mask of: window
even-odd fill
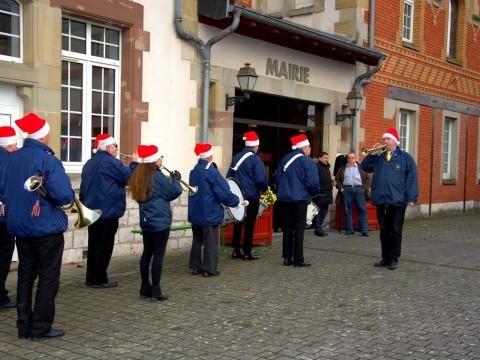
[[[457,57],[457,39],[458,17],[458,4],[457,0],[449,0],[449,11],[447,29],[447,57],[454,59]]]
[[[449,181],[456,181],[457,168],[458,144],[457,134],[458,130],[458,123],[456,118],[448,116],[447,115],[444,119],[442,138],[442,153],[441,168],[442,178],[445,184]]]
[[[413,31],[414,9],[414,0],[404,0],[403,23],[403,30],[402,35],[403,41],[409,42],[413,42]]]
[[[400,144],[401,149],[408,152],[413,158],[417,159],[418,137],[418,119],[419,107],[417,104],[413,104],[404,102],[397,101],[397,128],[399,136]]]
[[[80,171],[82,164],[90,158],[93,139],[100,133],[109,133],[118,139],[118,122],[120,90],[120,62],[119,64],[121,34],[119,30],[70,18],[62,18],[62,73],[61,126],[61,159],[65,164],[67,171],[73,172]]]
[[[409,111],[401,109],[399,115],[399,123],[398,127],[400,140],[400,146],[403,150],[408,151],[409,149],[409,143],[410,135],[409,137],[411,123],[412,121],[412,113]]]
[[[21,57],[21,7],[18,1],[14,0],[0,0],[0,60],[10,60],[19,61]]]

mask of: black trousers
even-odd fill
[[[152,284],[154,286],[159,286],[163,265],[163,261],[170,232],[170,228],[168,228],[163,230],[154,232],[146,231],[142,231],[144,248],[140,260],[140,269],[142,285],[150,285],[149,276],[151,272]]]
[[[41,237],[31,238],[25,238],[17,237],[16,241],[19,258],[17,290],[17,325],[19,334],[25,335],[30,334],[34,336],[40,336],[50,331],[55,317],[55,298],[57,294],[59,286],[59,281],[62,258],[64,247],[64,237],[63,233],[59,233]],[[32,296],[34,281],[38,276],[38,281],[34,305],[32,310]]]
[[[15,245],[15,241],[14,237],[9,233],[7,229],[6,224],[2,223],[0,225],[0,304],[8,299],[8,292],[5,287],[5,283],[10,269],[11,261],[14,250]]]
[[[101,218],[88,227],[88,251],[86,277],[86,283],[93,285],[100,285],[108,282],[107,269],[112,255],[116,233],[118,229],[119,222],[118,218],[114,219],[105,219]]]
[[[380,228],[380,235],[382,259],[388,262],[393,259],[397,261],[401,254],[402,236],[402,231],[404,223],[406,208],[383,204],[376,205],[377,217]]]
[[[218,251],[220,234],[219,233],[219,226],[207,225],[198,225],[192,224],[192,230],[193,236],[190,257],[190,268],[194,270],[203,271],[213,273],[217,270],[218,258]]]
[[[246,199],[249,201],[249,205],[246,208],[246,215],[244,221],[240,222],[236,222],[234,225],[233,238],[233,244],[234,250],[238,252],[240,248],[241,234],[242,228],[244,224],[245,226],[243,244],[243,251],[244,255],[251,255],[253,244],[253,235],[259,207],[259,199]]]
[[[285,259],[292,260],[296,264],[304,262],[303,248],[306,217],[308,203],[305,201],[297,201],[293,202],[282,202],[281,205],[282,214],[283,244],[283,256]]]

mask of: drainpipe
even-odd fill
[[[352,90],[361,91],[361,88],[368,84],[371,80],[374,74],[381,70],[383,63],[384,59],[381,59],[376,67],[368,67],[366,72],[357,77],[354,81],[354,83],[352,86]],[[369,0],[369,34],[368,38],[369,44],[369,48],[372,49],[374,48],[374,32],[375,10],[375,0]],[[357,138],[356,121],[357,115],[352,116],[352,151],[357,152],[355,151],[357,144]]]
[[[468,172],[467,173],[468,160],[467,162],[468,154],[468,143],[469,129],[469,125],[471,117],[470,114],[467,114],[466,123],[465,139],[464,158],[464,174],[463,195],[463,211],[465,214],[466,210],[467,186],[467,178]]]
[[[211,59],[211,49],[213,45],[232,33],[237,29],[240,23],[241,9],[235,7],[233,10],[233,20],[231,25],[209,40],[205,43],[202,39],[185,30],[182,24],[182,0],[175,0],[175,18],[174,22],[177,35],[184,40],[191,42],[198,48],[201,57],[202,69],[202,134],[201,138],[203,143],[208,142],[208,125],[209,103],[210,68],[211,69],[210,61]]]

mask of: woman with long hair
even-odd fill
[[[182,187],[179,181],[181,177],[179,171],[173,171],[168,179],[160,170],[163,158],[159,153],[157,146],[153,145],[139,145],[137,150],[139,162],[128,182],[128,190],[134,200],[139,203],[140,226],[142,231],[144,248],[140,261],[141,286],[140,291],[140,296],[162,301],[169,297],[161,292],[160,281],[164,257],[172,220],[170,202],[179,197],[182,192]]]

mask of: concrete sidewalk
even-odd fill
[[[171,296],[167,302],[152,302],[139,298],[139,257],[113,258],[109,273],[111,278],[120,282],[120,287],[112,289],[92,289],[84,286],[85,264],[63,265],[55,326],[66,330],[64,338],[35,342],[17,339],[15,310],[0,310],[0,359],[318,359],[480,359],[480,293],[479,280],[480,250],[480,212],[474,211],[463,215],[408,220],[405,227],[403,254],[396,271],[372,267],[380,254],[378,232],[372,231],[369,238],[343,235],[332,229],[326,238],[315,237],[312,230],[306,231],[305,258],[314,264],[309,268],[282,267],[281,250],[281,234],[275,234],[272,247],[256,247],[255,252],[262,257],[257,261],[230,260],[230,247],[220,253],[220,276],[212,278],[193,276],[188,272],[188,250],[167,252],[161,287]],[[16,272],[10,272],[8,287],[15,298]]]

